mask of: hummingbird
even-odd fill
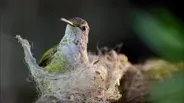
[[[86,20],[83,19],[78,17],[76,17],[69,19],[61,18],[61,21],[67,23],[64,36],[63,37],[59,43],[48,50],[44,53],[43,54],[39,62],[39,66],[43,67],[43,70],[47,72],[54,73],[60,73],[60,74],[64,73],[68,70],[71,70],[73,67],[73,69],[78,66],[88,64],[89,62],[87,52],[88,36],[90,28]]]

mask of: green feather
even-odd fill
[[[39,66],[44,67],[48,65],[51,61],[52,60],[54,55],[57,51],[58,44],[54,46],[45,52],[42,56],[39,62]]]
[[[70,68],[70,64],[66,58],[67,57],[63,54],[61,53],[63,52],[58,52],[57,49],[58,45],[55,45],[55,46],[46,51],[41,58],[39,62],[39,66],[43,67],[44,69],[44,71],[52,73],[53,72],[61,73],[61,74],[63,73]]]

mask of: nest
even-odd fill
[[[97,55],[90,53],[89,54],[90,63],[87,65],[81,65],[77,67],[71,71],[68,71],[63,74],[58,74],[45,72],[42,67],[39,67],[37,63],[35,58],[33,57],[30,49],[31,47],[28,41],[27,40],[22,38],[18,35],[16,37],[20,43],[21,43],[24,50],[25,58],[25,60],[30,71],[33,79],[35,82],[38,89],[38,92],[40,95],[37,100],[36,103],[107,103],[113,101],[119,100],[122,96],[118,88],[120,79],[121,79],[124,74],[131,66],[132,65],[128,62],[128,58],[125,55],[121,54],[119,54],[113,50],[107,53],[103,54]]]

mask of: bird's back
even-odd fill
[[[39,66],[43,67],[44,71],[51,72],[64,73],[69,67],[70,69],[70,64],[68,60],[67,59],[65,54],[61,52],[58,52],[58,45],[55,45],[55,46],[46,51],[42,56],[39,62]]]

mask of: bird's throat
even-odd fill
[[[66,55],[66,57],[70,63],[74,66],[82,64],[85,64],[89,62],[87,52],[87,43],[85,42],[83,42],[82,38],[73,38],[65,36],[64,36],[59,45],[58,51],[62,51],[60,52],[65,54],[63,55]]]

